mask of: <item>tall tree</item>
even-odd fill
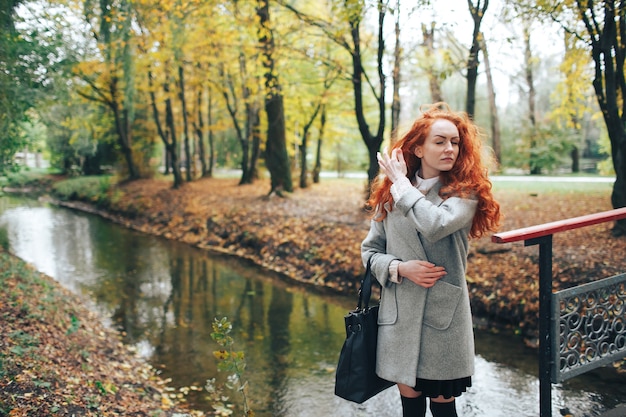
[[[156,131],[164,144],[166,173],[173,172],[175,188],[182,185],[182,174],[187,182],[197,178],[198,159],[200,163],[202,176],[207,176],[210,169],[206,162],[205,135],[214,128],[210,123],[206,123],[212,102],[209,94],[208,75],[211,69],[210,61],[214,59],[211,43],[214,39],[212,27],[206,25],[207,20],[214,12],[215,2],[197,0],[183,1],[176,0],[169,2],[157,2],[139,1],[135,3],[137,18],[137,24],[141,29],[142,54],[139,58],[148,74],[147,87],[141,86],[141,90],[148,90]],[[214,20],[219,20],[220,16],[216,15]],[[210,155],[209,165],[213,159]],[[185,170],[183,175],[181,163]]]
[[[181,62],[178,67],[178,95],[181,105],[181,110],[183,122],[184,145],[185,155],[186,178],[187,182],[192,180],[195,169],[195,165],[191,150],[191,136],[189,133],[189,126],[186,95],[185,71]]]
[[[578,0],[577,7],[588,34],[591,48],[591,53],[595,66],[595,76],[593,82],[595,93],[606,124],[611,144],[611,152],[616,178],[611,197],[612,204],[614,208],[626,207],[626,83],[625,75],[626,43],[626,3],[622,1],[606,0],[601,2],[602,10],[599,14],[597,8],[592,1],[583,2]],[[626,236],[626,218],[616,222],[612,232],[614,236]]]
[[[593,86],[598,103],[604,119],[611,145],[611,154],[616,177],[611,196],[611,201],[614,208],[626,207],[626,99],[625,61],[626,57],[626,3],[621,0],[611,0],[589,1],[575,0],[562,1],[551,0],[533,2],[532,7],[559,22],[568,31],[575,34],[587,44],[594,64]],[[614,236],[626,236],[626,218],[616,222],[612,232]],[[578,16],[578,21],[572,21],[570,16]],[[582,21],[583,30],[578,30]]]
[[[311,39],[319,43],[319,35],[312,38],[303,36],[303,31],[299,31],[297,36],[305,41],[303,45],[293,41],[292,46],[297,45],[302,60],[297,61],[295,57],[291,59],[292,66],[298,68],[299,77],[291,76],[292,89],[297,88],[297,94],[291,94],[290,106],[293,111],[288,114],[288,120],[293,120],[295,126],[294,131],[296,137],[301,142],[297,143],[300,174],[299,187],[304,188],[308,187],[309,172],[308,168],[309,142],[316,118],[328,109],[327,105],[338,92],[331,92],[332,87],[339,78],[343,76],[337,65],[333,62],[332,51],[327,39],[321,41],[327,44],[320,50],[311,52]],[[318,140],[318,154],[315,158],[321,158],[320,136]],[[320,164],[322,159],[318,159]]]
[[[220,77],[215,87],[220,90],[227,110],[231,118],[242,153],[240,164],[242,173],[239,185],[250,184],[257,178],[256,167],[256,158],[260,142],[259,138],[260,108],[251,99],[250,88],[247,82],[247,58],[241,51],[238,58],[241,83],[238,88],[235,78],[229,71],[225,62],[218,64]],[[242,120],[240,113],[245,113]]]
[[[321,153],[326,123],[327,106],[324,102],[320,111],[320,126],[318,130],[318,137],[316,149],[315,162],[312,174],[312,179],[314,183],[320,183],[321,163]]]
[[[534,76],[534,62],[531,45],[531,24],[528,20],[524,19],[522,26],[524,47],[524,76],[528,104],[528,118],[529,126],[527,130],[528,132],[530,148],[529,162],[530,172],[531,175],[537,175],[541,174],[541,165],[536,161],[537,157],[537,137],[538,131],[536,109],[536,94]]]
[[[299,133],[300,139],[298,146],[300,161],[300,171],[299,188],[308,188],[308,169],[307,165],[308,157],[308,142],[313,125],[319,114],[324,119],[320,128],[321,130],[318,138],[316,160],[316,164],[314,168],[314,182],[319,182],[319,172],[321,169],[321,144],[323,129],[325,122],[325,115],[328,91],[337,78],[324,79],[325,89],[320,97],[308,106],[309,112],[304,109],[301,112],[304,125],[302,129]]]
[[[352,41],[352,45],[345,43],[345,47],[349,49],[352,59],[352,79],[355,102],[356,117],[361,136],[367,147],[369,159],[368,176],[369,185],[375,179],[379,171],[378,161],[376,156],[384,139],[384,133],[386,121],[385,96],[385,79],[383,61],[385,47],[383,30],[386,13],[386,6],[380,0],[376,2],[378,12],[377,27],[378,37],[377,35],[376,65],[378,80],[378,87],[370,86],[377,105],[378,126],[375,132],[371,132],[367,122],[363,96],[363,80],[367,79],[364,64],[364,58],[361,52],[361,24],[364,12],[362,3],[357,1],[346,1],[348,21]]]
[[[376,55],[375,68],[377,75],[375,79],[369,76],[366,70],[367,64],[366,55],[362,49],[364,43],[361,39],[361,26],[367,12],[365,2],[358,0],[344,0],[339,7],[333,4],[335,17],[342,19],[338,22],[316,17],[306,14],[289,4],[282,2],[283,6],[294,12],[301,20],[320,29],[330,39],[350,54],[352,70],[349,75],[352,86],[354,101],[354,111],[360,135],[368,150],[368,184],[378,175],[379,169],[376,155],[384,139],[386,119],[384,60],[385,46],[383,29],[387,10],[386,3],[381,0],[376,0],[376,27],[377,31],[375,57]],[[371,131],[368,121],[368,116],[373,118],[377,124],[376,129]],[[348,35],[343,31],[337,29],[337,24],[348,25]],[[370,110],[368,106],[369,102],[368,97],[374,102],[375,111]],[[371,96],[364,96],[364,82],[366,82],[367,91],[371,91]]]
[[[394,45],[392,78],[393,82],[393,91],[391,109],[391,144],[395,143],[398,139],[398,131],[400,123],[401,105],[400,95],[401,73],[402,51],[400,36],[401,34],[401,0],[396,0],[396,5],[394,12],[395,17],[394,24],[395,45]]]
[[[100,0],[99,5],[94,5],[92,1],[88,0],[84,6],[86,22],[91,26],[91,32],[103,54],[104,62],[93,61],[89,63],[85,62],[76,68],[76,73],[88,88],[81,89],[77,92],[86,99],[104,104],[112,112],[117,139],[117,143],[125,161],[129,179],[136,179],[140,177],[140,173],[135,163],[133,152],[133,126],[135,111],[134,58],[135,52],[132,40],[131,26],[133,21],[131,6],[129,0],[122,0],[118,3],[110,0]],[[94,66],[100,67],[95,70]]]
[[[57,84],[53,81],[57,74],[68,74],[67,68],[72,62],[72,56],[68,47],[63,44],[63,38],[55,20],[63,20],[56,14],[56,10],[46,11],[46,17],[37,16],[45,12],[33,8],[24,15],[31,15],[30,22],[27,17],[17,14],[18,5],[24,4],[24,10],[28,3],[20,0],[1,0],[0,5],[0,174],[9,171],[17,170],[21,167],[15,161],[15,154],[28,148],[32,142],[30,135],[26,134],[26,126],[34,120],[36,106],[48,95],[53,95],[56,87],[61,86],[67,90],[67,84]],[[17,22],[21,24],[22,29],[18,28]]]
[[[156,91],[154,84],[154,76],[151,69],[148,74],[150,103],[157,132],[164,145],[166,154],[166,173],[171,169],[174,177],[173,188],[178,188],[183,184],[183,180],[179,164],[178,145],[176,131],[173,121],[172,99],[169,95],[169,81],[167,78],[163,86],[165,94],[165,114],[164,121],[162,121],[162,116],[157,104]]]
[[[169,33],[164,30],[151,30],[156,27],[163,29],[168,28],[167,19],[171,10],[162,4],[154,4],[150,7],[136,8],[136,23],[140,29],[139,46],[140,58],[144,63],[147,76],[147,91],[156,133],[161,139],[164,148],[165,174],[173,173],[173,188],[180,188],[184,182],[180,165],[180,148],[179,137],[175,121],[174,108],[174,100],[175,96],[172,92],[176,87],[171,74],[173,57],[169,50],[171,46]]]
[[[274,57],[275,49],[275,44],[271,22],[269,0],[258,0],[257,7],[257,14],[259,18],[258,38],[260,47],[262,51],[265,83],[265,108],[267,119],[267,134],[265,152],[265,162],[270,172],[271,182],[270,194],[274,193],[281,195],[283,191],[292,192],[293,188],[286,141],[284,103],[280,84],[276,70]]]
[[[185,59],[192,59],[185,48],[189,43],[188,29],[191,22],[190,16],[197,11],[197,6],[195,1],[187,2],[176,0],[172,4],[168,18],[171,36],[171,47],[169,52],[172,54],[172,64],[177,67],[177,74],[176,85],[177,95],[180,106],[179,116],[182,122],[182,140],[184,156],[185,172],[185,177],[186,181],[193,181],[195,170],[195,159],[191,147],[192,138],[189,132],[189,114],[187,108],[187,87],[185,77]],[[176,129],[173,124],[170,129]]]
[[[240,168],[242,173],[239,184],[250,184],[258,178],[258,162],[260,157],[261,137],[261,112],[262,108],[261,75],[258,64],[259,56],[258,40],[248,31],[242,28],[253,27],[256,16],[255,10],[241,4],[237,1],[233,1],[230,10],[231,20],[226,21],[219,29],[225,40],[220,44],[220,39],[216,40],[216,44],[212,46],[213,57],[217,62],[211,65],[217,70],[217,77],[212,77],[212,86],[220,93],[227,111],[230,116],[241,150]]]
[[[437,58],[435,46],[436,23],[432,21],[430,25],[422,24],[422,33],[425,58],[422,67],[425,68],[429,82],[430,94],[432,103],[442,102],[445,101],[442,93],[441,86],[442,77],[441,73],[440,64]]]
[[[207,170],[203,177],[207,177],[212,176],[215,164],[215,144],[213,122],[213,97],[212,90],[209,85],[207,97],[207,109],[206,107],[207,120],[209,127],[208,138],[208,165]]]
[[[206,149],[204,136],[205,130],[204,126],[203,103],[203,93],[205,89],[203,84],[200,84],[196,90],[195,111],[196,115],[196,119],[192,121],[193,129],[196,136],[199,157],[201,168],[201,177],[211,177],[212,173],[209,169],[206,158]],[[207,103],[207,108],[210,108],[210,102]],[[207,100],[211,100],[210,94]]]
[[[202,178],[209,178],[213,176],[215,161],[214,130],[213,122],[214,102],[212,86],[205,80],[196,85],[195,118],[192,122],[194,132],[195,132],[197,141],[198,157],[200,161]],[[198,69],[202,71],[202,66],[198,65]]]
[[[30,76],[25,73],[19,64],[23,42],[16,32],[14,18],[15,9],[21,1],[17,0],[4,0],[0,6],[0,175],[9,170],[15,169],[14,162],[14,156],[25,144],[25,138],[20,133],[18,121],[26,119],[26,112],[32,105],[28,100],[24,100],[23,91],[19,91],[19,85],[30,85]]]
[[[473,118],[475,114],[476,96],[476,86],[478,74],[479,63],[480,41],[481,32],[480,28],[482,20],[489,4],[489,0],[477,0],[475,4],[472,0],[467,0],[469,9],[474,25],[472,35],[472,43],[470,48],[467,66],[467,90],[466,111],[469,116]]]
[[[492,147],[496,161],[500,163],[502,158],[501,151],[501,135],[498,108],[496,102],[496,95],[488,51],[484,37],[481,34],[480,38],[481,50],[483,55],[487,80],[488,98],[489,104],[491,125]]]

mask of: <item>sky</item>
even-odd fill
[[[517,83],[520,78],[515,76],[523,67],[523,45],[519,25],[507,24],[502,20],[501,15],[505,0],[490,0],[486,13],[481,24],[481,29],[485,35],[499,104],[506,104],[509,100],[517,102],[519,87]],[[402,30],[413,40],[422,40],[421,25],[436,20],[438,28],[449,28],[460,42],[469,50],[474,25],[469,10],[467,0],[432,0],[431,12],[421,10],[412,14],[405,12]],[[558,28],[555,24],[541,25],[537,23],[533,27],[531,42],[533,53],[537,59],[545,61],[552,59],[558,62],[558,58],[562,53],[562,43]],[[482,55],[480,56],[481,66],[479,70],[479,82],[485,83],[484,62]],[[412,0],[402,0],[407,8],[415,4]],[[472,0],[473,4],[477,4],[477,0]]]

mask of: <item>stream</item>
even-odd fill
[[[182,244],[132,231],[96,216],[58,207],[23,197],[0,196],[0,243],[8,246],[11,251],[83,298],[88,307],[98,312],[106,323],[123,332],[125,342],[133,347],[176,388],[194,385],[203,388],[209,378],[217,378],[217,385],[225,383],[226,373],[218,371],[213,351],[220,349],[210,336],[214,319],[227,317],[233,324],[234,349],[245,352],[247,366],[244,374],[255,413],[257,417],[401,416],[400,399],[394,387],[361,405],[353,404],[334,396],[334,369],[345,335],[342,316],[354,306],[356,297],[338,296],[289,283],[280,277],[238,258],[210,253]],[[471,389],[457,400],[458,415],[466,417],[537,416],[539,412],[538,351],[525,347],[520,337],[476,330],[476,372]],[[552,387],[553,416],[560,416],[559,409],[568,408],[574,417],[595,416],[626,401],[626,378],[609,368],[596,370]],[[212,409],[205,392],[192,391],[186,399],[193,408],[208,411]],[[230,392],[230,401],[240,403],[239,394]]]

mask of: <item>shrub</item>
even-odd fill
[[[41,173],[29,171],[19,171],[21,172],[12,173],[8,174],[4,182],[3,186],[11,188],[22,189],[34,187],[40,187],[44,186],[50,182],[46,175]]]
[[[72,178],[55,183],[52,188],[52,193],[54,197],[60,200],[65,201],[77,200],[91,203],[95,203],[102,206],[107,206],[111,203],[112,176],[86,176],[84,177]]]

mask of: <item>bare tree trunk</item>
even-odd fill
[[[530,158],[529,163],[531,175],[537,175],[541,174],[541,166],[536,163],[534,154],[537,146],[536,139],[537,122],[536,121],[536,109],[535,105],[536,97],[536,92],[534,84],[534,77],[532,53],[530,41],[530,24],[524,21],[523,32],[525,48],[524,56],[525,62],[525,78],[528,91],[528,114],[530,125]]]
[[[255,117],[252,113],[250,99],[250,90],[247,85],[247,64],[245,55],[240,51],[239,58],[239,66],[240,70],[242,94],[246,112],[245,131],[245,137],[243,137],[241,141],[242,145],[242,163],[243,169],[240,184],[250,184],[254,181],[250,171],[250,164],[249,160],[250,150],[249,146],[251,141],[252,129],[252,117]]]
[[[383,27],[385,15],[385,7],[380,0],[378,2],[378,34],[377,65],[379,85],[379,90],[376,98],[378,106],[378,128],[375,134],[371,133],[365,116],[365,112],[363,100],[363,87],[362,83],[364,76],[360,40],[360,17],[355,13],[351,15],[350,25],[353,44],[353,50],[351,51],[353,68],[352,79],[355,101],[355,112],[360,133],[368,149],[368,194],[372,182],[378,174],[379,170],[378,160],[376,156],[384,139],[383,135],[386,121],[385,112],[385,77],[383,71],[383,60],[384,48]]]
[[[151,71],[148,71],[148,79],[150,90],[150,102],[157,131],[164,144],[165,150],[165,173],[168,174],[171,167],[174,177],[174,182],[173,187],[178,188],[182,183],[182,178],[180,174],[180,170],[173,168],[178,166],[176,147],[176,136],[171,134],[171,130],[169,126],[167,107],[169,107],[171,112],[171,105],[166,104],[166,123],[168,126],[164,131],[156,101],[156,96],[153,87],[153,75]],[[165,92],[170,91],[167,83],[163,85]],[[173,139],[170,141],[170,136]],[[169,103],[169,98],[167,100]]]
[[[422,33],[423,35],[426,59],[428,67],[427,74],[429,80],[429,84],[431,96],[431,102],[434,103],[445,101],[442,94],[440,78],[436,71],[434,56],[435,54],[434,40],[435,32],[435,22],[432,22],[429,30],[428,25],[422,24]]]
[[[252,181],[253,181],[259,178],[258,171],[258,161],[261,155],[261,127],[260,104],[256,101],[249,110],[250,114],[249,117],[251,128],[251,139],[252,137],[251,151],[249,169],[249,174]]]
[[[134,162],[131,144],[132,131],[127,121],[127,117],[124,117],[124,111],[120,109],[118,101],[117,86],[117,78],[113,77],[109,83],[111,98],[109,105],[113,113],[118,141],[128,169],[128,175],[131,180],[137,179],[139,178],[139,174]]]
[[[300,178],[300,182],[299,184],[300,188],[307,188],[308,185],[307,180],[307,160],[308,138],[310,133],[310,129],[314,122],[322,106],[322,100],[320,100],[317,105],[315,109],[308,122],[304,125],[302,133],[302,138],[301,142],[299,146],[301,167]]]
[[[170,149],[166,146],[165,145],[164,151],[165,151],[163,163],[164,163],[164,175],[166,175],[166,176],[170,174],[171,166],[171,156]]]
[[[223,66],[220,66],[220,74],[223,79],[222,83],[223,85],[222,94],[229,114],[233,123],[237,137],[239,141],[242,153],[240,164],[242,172],[239,185],[252,183],[253,177],[250,171],[250,141],[251,141],[253,118],[259,117],[252,112],[253,107],[250,103],[246,103],[245,108],[245,126],[242,128],[238,115],[238,111],[236,93],[236,89],[232,77],[224,71]],[[243,90],[244,102],[249,95],[244,85]],[[240,55],[240,66],[242,61],[242,55]]]
[[[391,135],[390,140],[392,145],[398,140],[400,116],[401,110],[400,90],[401,74],[400,68],[402,55],[400,37],[401,32],[400,27],[400,0],[396,0],[395,18],[395,35],[394,58],[394,64],[392,72],[393,84],[393,97],[391,107]]]
[[[186,175],[186,180],[191,181],[193,177],[192,174],[192,163],[194,162],[193,157],[191,154],[190,145],[190,141],[188,125],[187,109],[186,102],[185,93],[185,89],[184,70],[182,65],[178,65],[179,85],[179,98],[181,102],[182,110],[183,123],[184,143],[185,159]]]
[[[166,94],[165,106],[166,106],[165,112],[166,126],[168,132],[168,136],[171,137],[170,158],[171,156],[171,166],[174,177],[174,183],[173,188],[179,188],[183,183],[180,167],[178,153],[178,144],[176,131],[176,127],[174,121],[173,107],[169,95],[169,84],[167,81],[164,85],[164,90]]]
[[[207,102],[207,119],[209,127],[208,138],[209,151],[208,154],[208,167],[207,172],[203,175],[206,177],[212,177],[214,168],[215,155],[214,138],[213,126],[212,101],[212,90],[210,86],[208,87]]]
[[[580,171],[580,154],[578,146],[574,145],[571,151],[570,150],[570,155],[572,163],[571,168],[573,173],[579,173]]]
[[[252,184],[258,177],[257,166],[260,150],[260,105],[252,95],[250,89],[247,85],[247,71],[245,57],[242,53],[240,56],[240,70],[243,77],[242,82],[243,101],[245,102],[246,125],[245,134],[245,141],[246,153],[245,158],[246,162],[245,175],[242,174],[240,184]]]
[[[492,146],[495,158],[499,165],[501,161],[501,146],[500,127],[496,101],[496,97],[488,52],[485,41],[483,36],[481,34],[480,39],[481,48],[483,55],[487,80],[488,98],[490,110],[491,127],[492,137]]]
[[[476,85],[478,74],[480,43],[480,26],[485,13],[489,4],[489,0],[482,0],[483,2],[481,7],[481,0],[477,1],[475,7],[472,0],[468,0],[469,9],[474,23],[474,27],[472,37],[472,43],[470,50],[467,67],[467,94],[466,111],[471,118],[475,117]]]
[[[263,64],[265,68],[265,108],[268,120],[265,156],[266,164],[270,172],[271,182],[270,194],[274,193],[281,195],[283,191],[292,192],[293,188],[289,161],[286,144],[285,119],[283,98],[279,81],[275,70],[274,51],[275,45],[270,20],[269,0],[258,0],[257,13],[260,25],[258,35],[263,57]]]
[[[198,87],[197,94],[196,103],[197,125],[194,121],[194,130],[196,134],[197,141],[198,147],[198,157],[200,161],[201,167],[201,177],[207,177],[207,168],[205,151],[204,128],[204,121],[202,112],[203,104],[203,96],[202,91],[203,87],[202,85]]]
[[[308,136],[309,134],[308,130],[304,130],[302,137],[301,142],[298,146],[300,155],[300,169],[299,188],[303,189],[308,187],[307,174],[307,167],[306,158],[307,160]]]
[[[324,103],[321,110],[320,121],[319,135],[318,137],[315,164],[313,171],[313,183],[320,183],[321,163],[321,153],[323,138],[324,131],[326,122],[326,106]]]

